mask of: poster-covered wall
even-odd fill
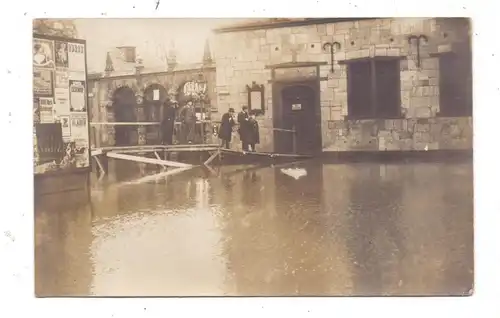
[[[33,106],[34,170],[36,174],[58,171],[67,171],[81,169],[88,169],[90,165],[89,144],[89,120],[87,102],[86,45],[84,40],[54,37],[35,34],[33,38],[33,91],[34,95]]]

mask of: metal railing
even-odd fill
[[[199,139],[202,144],[210,143],[210,140],[207,140],[207,136],[211,135],[206,130],[211,131],[212,125],[211,126],[212,121],[208,120],[197,120],[195,123],[195,139]],[[146,127],[159,127],[161,124],[161,122],[91,122],[90,124],[93,128],[101,126],[136,126],[137,128]],[[180,143],[181,138],[181,127],[182,123],[178,121],[174,121],[174,130],[173,135],[174,143]],[[158,130],[156,138],[160,141],[161,137],[161,132],[162,131]],[[98,134],[98,130],[92,129],[92,134]],[[96,135],[92,139],[97,141],[99,139]],[[148,131],[145,132],[147,138]],[[148,142],[146,139],[146,143]]]

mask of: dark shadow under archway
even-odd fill
[[[122,123],[127,122],[132,123],[137,121],[135,110],[136,110],[136,99],[135,94],[131,88],[127,87],[120,87],[113,93],[113,109],[115,117],[115,122]],[[138,145],[137,126],[117,125],[115,127],[115,146],[121,146]]]

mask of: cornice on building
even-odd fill
[[[184,65],[181,64],[177,66],[175,70],[171,71],[163,69],[149,69],[145,68],[145,69],[141,71],[140,76],[157,76],[173,74],[186,73],[196,71],[215,71],[215,65],[204,65],[200,63]],[[132,78],[137,77],[137,73],[134,71],[114,71],[112,72],[97,72],[89,73],[87,77],[89,81],[90,80],[113,79],[117,79]]]
[[[255,30],[277,28],[292,27],[301,26],[322,24],[344,22],[365,20],[372,19],[379,19],[376,17],[363,17],[365,18],[357,17],[348,17],[344,18],[315,18],[293,19],[268,19],[265,21],[260,20],[247,22],[218,28],[214,29],[213,32],[218,33],[225,33],[246,31]]]

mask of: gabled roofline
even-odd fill
[[[223,27],[217,28],[212,31],[215,33],[225,33],[245,31],[265,29],[278,28],[290,27],[311,25],[341,22],[358,21],[362,20],[379,19],[375,17],[369,18],[364,18],[348,17],[346,18],[309,18],[302,20],[275,22],[267,22],[251,24]]]

